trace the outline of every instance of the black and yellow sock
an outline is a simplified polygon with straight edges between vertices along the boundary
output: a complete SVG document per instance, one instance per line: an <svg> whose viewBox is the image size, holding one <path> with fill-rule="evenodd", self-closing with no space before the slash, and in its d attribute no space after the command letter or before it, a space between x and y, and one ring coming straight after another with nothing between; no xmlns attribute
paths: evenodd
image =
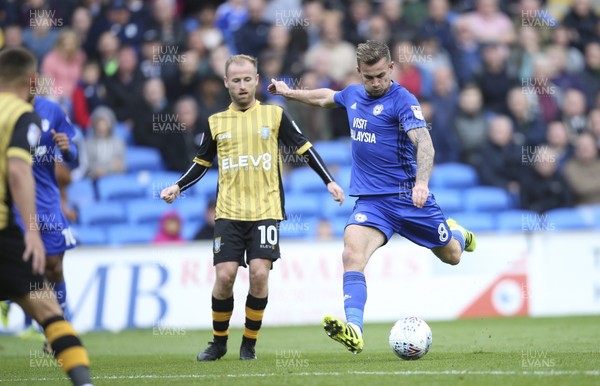
<svg viewBox="0 0 600 386"><path fill-rule="evenodd" d="M91 381L89 373L89 359L86 351L71 324L65 320L63 316L54 316L42 323L46 337L59 364L70 377L74 385L90 385Z"/></svg>
<svg viewBox="0 0 600 386"><path fill-rule="evenodd" d="M259 331L261 327L264 311L268 302L268 297L262 298L257 298L248 293L246 303L245 312L246 316L245 321L245 327L243 335L244 341L254 344L258 337Z"/></svg>
<svg viewBox="0 0 600 386"><path fill-rule="evenodd" d="M233 296L224 300L216 299L213 295L212 300L212 310L213 328L214 342L226 343L228 338L228 329L234 306L234 300Z"/></svg>

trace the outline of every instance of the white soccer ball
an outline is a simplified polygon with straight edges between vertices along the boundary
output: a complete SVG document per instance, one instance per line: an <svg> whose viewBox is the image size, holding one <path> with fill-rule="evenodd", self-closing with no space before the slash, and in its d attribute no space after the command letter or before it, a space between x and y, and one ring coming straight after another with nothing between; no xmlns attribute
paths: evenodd
<svg viewBox="0 0 600 386"><path fill-rule="evenodd" d="M415 360L424 356L430 349L432 342L432 331L425 321L417 317L407 317L397 321L390 331L389 340L390 346L396 355L402 359L407 360Z"/></svg>

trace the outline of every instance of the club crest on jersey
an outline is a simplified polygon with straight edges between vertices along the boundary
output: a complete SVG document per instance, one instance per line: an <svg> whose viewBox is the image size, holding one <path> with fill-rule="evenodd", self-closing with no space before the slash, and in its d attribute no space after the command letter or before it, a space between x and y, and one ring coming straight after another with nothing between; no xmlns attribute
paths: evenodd
<svg viewBox="0 0 600 386"><path fill-rule="evenodd" d="M412 110L415 117L420 120L424 120L423 112L422 111L420 106L411 106L411 110Z"/></svg>
<svg viewBox="0 0 600 386"><path fill-rule="evenodd" d="M216 237L214 240L213 249L215 254L219 253L221 249L221 237Z"/></svg>
<svg viewBox="0 0 600 386"><path fill-rule="evenodd" d="M27 139L30 146L31 147L38 146L41 138L41 130L38 125L34 123L30 123L28 127L27 135Z"/></svg>
<svg viewBox="0 0 600 386"><path fill-rule="evenodd" d="M42 119L42 130L44 133L50 130L50 124L49 120L46 119Z"/></svg>
<svg viewBox="0 0 600 386"><path fill-rule="evenodd" d="M361 213L356 213L354 217L356 222L362 223L366 221L367 220L367 216L365 214Z"/></svg>
<svg viewBox="0 0 600 386"><path fill-rule="evenodd" d="M269 137L270 133L271 132L269 127L267 126L263 126L260 131L262 138L266 140Z"/></svg>
<svg viewBox="0 0 600 386"><path fill-rule="evenodd" d="M384 107L382 104L377 104L373 109L373 115L377 116L383 111Z"/></svg>

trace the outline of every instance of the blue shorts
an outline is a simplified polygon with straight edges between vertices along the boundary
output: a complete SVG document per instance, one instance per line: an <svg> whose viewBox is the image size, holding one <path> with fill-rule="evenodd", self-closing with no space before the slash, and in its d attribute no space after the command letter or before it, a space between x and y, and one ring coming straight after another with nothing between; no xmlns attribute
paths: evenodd
<svg viewBox="0 0 600 386"><path fill-rule="evenodd" d="M68 221L60 209L56 208L51 210L46 210L38 208L39 212L37 216L38 229L40 233L46 251L46 255L50 256L64 253L67 250L76 247L76 241L74 237ZM16 221L21 229L25 229L20 216L16 216Z"/></svg>
<svg viewBox="0 0 600 386"><path fill-rule="evenodd" d="M354 224L376 228L384 234L386 238L385 244L395 232L418 245L431 249L444 246L449 242L452 236L447 224L445 216L436 202L434 196L430 194L423 208L414 207L411 195L388 195L360 196L356 202L351 216L346 225Z"/></svg>

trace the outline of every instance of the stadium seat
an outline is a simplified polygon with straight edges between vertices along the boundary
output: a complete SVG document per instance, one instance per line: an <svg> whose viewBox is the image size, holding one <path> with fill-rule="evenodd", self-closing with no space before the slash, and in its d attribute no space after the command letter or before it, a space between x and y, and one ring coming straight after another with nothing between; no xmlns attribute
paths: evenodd
<svg viewBox="0 0 600 386"><path fill-rule="evenodd" d="M459 212L463 210L463 203L464 197L459 190L455 189L445 189L441 188L439 189L435 189L433 193L435 200L442 210L447 217L451 216L455 213Z"/></svg>
<svg viewBox="0 0 600 386"><path fill-rule="evenodd" d="M334 201L330 193L322 193L320 200L322 203L322 216L328 219L332 219L336 217L345 217L346 219L352 214L355 203L356 199L357 198L348 196L348 192L345 191L346 196L345 201L340 207L339 203Z"/></svg>
<svg viewBox="0 0 600 386"><path fill-rule="evenodd" d="M197 221L204 222L204 214L206 207L208 203L208 200L201 198L193 196L181 197L175 200L174 204L173 204L180 214L184 222L193 221Z"/></svg>
<svg viewBox="0 0 600 386"><path fill-rule="evenodd" d="M217 187L218 179L218 171L215 169L209 169L206 173L201 180L194 184L190 189L192 194L203 197L212 197L216 196Z"/></svg>
<svg viewBox="0 0 600 386"><path fill-rule="evenodd" d="M152 242L157 232L158 227L150 225L143 224L134 226L128 225L116 225L108 227L108 238L111 245L115 246L127 244L144 244Z"/></svg>
<svg viewBox="0 0 600 386"><path fill-rule="evenodd" d="M203 222L197 221L187 221L183 223L182 233L182 237L186 240L193 240L194 237L199 229L203 226Z"/></svg>
<svg viewBox="0 0 600 386"><path fill-rule="evenodd" d="M88 246L91 245L100 245L107 244L108 240L106 232L103 226L71 226L75 238L76 238L78 245Z"/></svg>
<svg viewBox="0 0 600 386"><path fill-rule="evenodd" d="M86 206L92 204L96 199L96 195L92 180L88 178L75 181L69 185L67 189L68 201L71 204L77 207Z"/></svg>
<svg viewBox="0 0 600 386"><path fill-rule="evenodd" d="M480 186L467 189L464 195L465 209L468 211L478 212L483 211L495 212L500 211L507 210L512 208L512 203L511 198L507 191L501 188L488 186Z"/></svg>
<svg viewBox="0 0 600 386"><path fill-rule="evenodd" d="M454 215L453 218L462 226L473 232L484 232L497 230L494 219L494 215L487 213L482 213L462 212Z"/></svg>
<svg viewBox="0 0 600 386"><path fill-rule="evenodd" d="M145 198L141 199L132 200L126 203L127 214L128 222L133 225L136 224L147 224L158 225L161 217L164 213L170 210L174 210L175 208L158 199L148 199Z"/></svg>
<svg viewBox="0 0 600 386"><path fill-rule="evenodd" d="M595 227L600 228L600 204L586 204L575 207L580 213L583 217L585 222L593 224Z"/></svg>
<svg viewBox="0 0 600 386"><path fill-rule="evenodd" d="M123 122L117 122L113 129L113 132L115 136L120 138L124 141L127 146L131 146L134 145L134 141L131 129Z"/></svg>
<svg viewBox="0 0 600 386"><path fill-rule="evenodd" d="M430 187L434 188L455 188L460 189L469 188L478 185L478 178L476 170L471 165L456 163L445 163L434 166L430 182Z"/></svg>
<svg viewBox="0 0 600 386"><path fill-rule="evenodd" d="M288 173L286 181L290 192L299 193L321 193L326 190L326 186L316 172L309 167L300 167L292 170Z"/></svg>
<svg viewBox="0 0 600 386"><path fill-rule="evenodd" d="M594 226L594 222L593 218L589 216L585 216L582 210L577 208L563 208L559 209L554 209L544 213L546 222L548 225L547 230L571 230L592 228Z"/></svg>
<svg viewBox="0 0 600 386"><path fill-rule="evenodd" d="M352 156L351 142L348 140L337 140L333 141L324 141L313 143L315 149L327 165L349 166L351 164Z"/></svg>
<svg viewBox="0 0 600 386"><path fill-rule="evenodd" d="M79 209L79 221L81 225L91 226L92 225L112 225L126 222L126 213L122 204L117 202L98 202L88 206L84 206Z"/></svg>
<svg viewBox="0 0 600 386"><path fill-rule="evenodd" d="M108 175L101 178L97 181L97 186L99 199L103 201L122 200L127 200L144 197L144 187L138 183L137 174L118 174L116 175Z"/></svg>
<svg viewBox="0 0 600 386"><path fill-rule="evenodd" d="M144 170L153 171L163 170L163 162L159 150L149 147L131 146L127 147L125 155L126 159L126 167L129 172L136 172Z"/></svg>
<svg viewBox="0 0 600 386"><path fill-rule="evenodd" d="M161 171L157 171L149 173L140 173L140 176L137 181L143 186L146 194L146 197L154 199L160 199L160 194L162 190L174 184L180 177L181 173L177 172ZM181 194L183 195L191 195L191 191L187 191Z"/></svg>
<svg viewBox="0 0 600 386"><path fill-rule="evenodd" d="M338 216L329 221L331 221L331 222L334 234L337 237L343 237L346 224L349 218L345 216Z"/></svg>
<svg viewBox="0 0 600 386"><path fill-rule="evenodd" d="M594 205L587 209L588 210L593 214L593 216L595 225L597 229L600 229L600 205Z"/></svg>
<svg viewBox="0 0 600 386"><path fill-rule="evenodd" d="M351 176L351 169L350 165L345 167L339 168L338 172L337 172L335 177L338 184L345 192L348 197L349 193Z"/></svg>
<svg viewBox="0 0 600 386"><path fill-rule="evenodd" d="M498 231L511 232L530 232L543 229L543 218L538 213L527 210L509 210L498 213L496 222Z"/></svg>
<svg viewBox="0 0 600 386"><path fill-rule="evenodd" d="M323 196L319 194L312 194L290 193L285 195L285 210L288 217L307 217L320 216L321 212Z"/></svg>
<svg viewBox="0 0 600 386"><path fill-rule="evenodd" d="M300 218L291 218L287 220L280 223L279 231L281 239L288 238L302 239L306 239L313 238L315 233L318 221L318 217L302 217Z"/></svg>

